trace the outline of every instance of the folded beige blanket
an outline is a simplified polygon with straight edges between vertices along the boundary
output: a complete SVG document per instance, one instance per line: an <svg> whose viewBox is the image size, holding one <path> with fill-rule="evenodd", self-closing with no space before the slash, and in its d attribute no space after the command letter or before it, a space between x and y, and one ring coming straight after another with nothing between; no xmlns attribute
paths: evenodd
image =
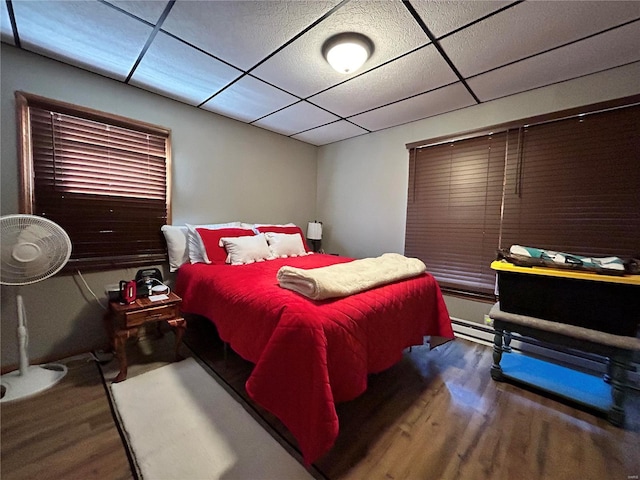
<svg viewBox="0 0 640 480"><path fill-rule="evenodd" d="M281 287L295 291L314 300L320 300L337 297L343 297L392 282L420 275L426 271L426 266L421 260L394 253L386 253L379 257L356 260L351 262L310 269L303 269L287 266L281 267L276 276Z"/></svg>

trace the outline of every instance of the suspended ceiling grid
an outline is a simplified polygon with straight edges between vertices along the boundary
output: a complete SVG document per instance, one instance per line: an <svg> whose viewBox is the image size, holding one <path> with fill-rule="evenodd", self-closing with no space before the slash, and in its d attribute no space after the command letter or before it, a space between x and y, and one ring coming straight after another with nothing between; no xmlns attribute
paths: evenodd
<svg viewBox="0 0 640 480"><path fill-rule="evenodd" d="M0 32L2 42L219 114L315 145L323 145L613 68L640 61L640 1L496 1L360 0L226 1L154 0L138 1L98 0L68 1L2 0L0 4ZM336 33L354 31L367 35L376 45L372 56L359 71L346 76L333 70L320 54L323 42Z"/></svg>

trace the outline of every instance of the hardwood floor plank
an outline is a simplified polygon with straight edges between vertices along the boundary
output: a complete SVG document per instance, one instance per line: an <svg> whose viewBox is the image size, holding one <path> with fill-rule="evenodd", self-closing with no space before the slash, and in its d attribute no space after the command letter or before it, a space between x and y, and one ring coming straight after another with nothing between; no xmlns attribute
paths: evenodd
<svg viewBox="0 0 640 480"><path fill-rule="evenodd" d="M112 416L100 373L95 362L86 358L67 360L68 373L59 383L48 390L29 398L3 404L0 411L1 433L0 453L3 479L133 479L125 449Z"/></svg>

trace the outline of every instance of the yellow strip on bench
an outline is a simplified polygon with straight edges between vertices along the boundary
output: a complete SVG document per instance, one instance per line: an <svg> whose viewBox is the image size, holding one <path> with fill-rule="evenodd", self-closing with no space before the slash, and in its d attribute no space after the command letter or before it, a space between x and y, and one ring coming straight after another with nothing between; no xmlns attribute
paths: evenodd
<svg viewBox="0 0 640 480"><path fill-rule="evenodd" d="M491 269L504 272L542 275L546 276L568 278L595 281L601 281L613 283L636 285L640 285L640 275L621 275L621 276L601 274L590 272L571 269L560 269L534 266L530 267L517 266L505 261L500 261L496 260L491 263Z"/></svg>

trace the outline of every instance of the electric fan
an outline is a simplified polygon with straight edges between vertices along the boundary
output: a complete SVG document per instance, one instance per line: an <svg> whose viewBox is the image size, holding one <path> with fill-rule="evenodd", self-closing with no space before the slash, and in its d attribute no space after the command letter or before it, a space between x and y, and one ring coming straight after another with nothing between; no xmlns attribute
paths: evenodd
<svg viewBox="0 0 640 480"><path fill-rule="evenodd" d="M71 242L66 232L58 224L39 216L18 214L0 217L0 283L4 285L21 286L35 283L53 276L68 262L71 252ZM45 390L60 381L67 373L66 366L59 364L46 364L30 367L27 351L28 337L24 304L21 294L16 294L18 321L18 329L19 369L1 376L1 403L26 397Z"/></svg>

